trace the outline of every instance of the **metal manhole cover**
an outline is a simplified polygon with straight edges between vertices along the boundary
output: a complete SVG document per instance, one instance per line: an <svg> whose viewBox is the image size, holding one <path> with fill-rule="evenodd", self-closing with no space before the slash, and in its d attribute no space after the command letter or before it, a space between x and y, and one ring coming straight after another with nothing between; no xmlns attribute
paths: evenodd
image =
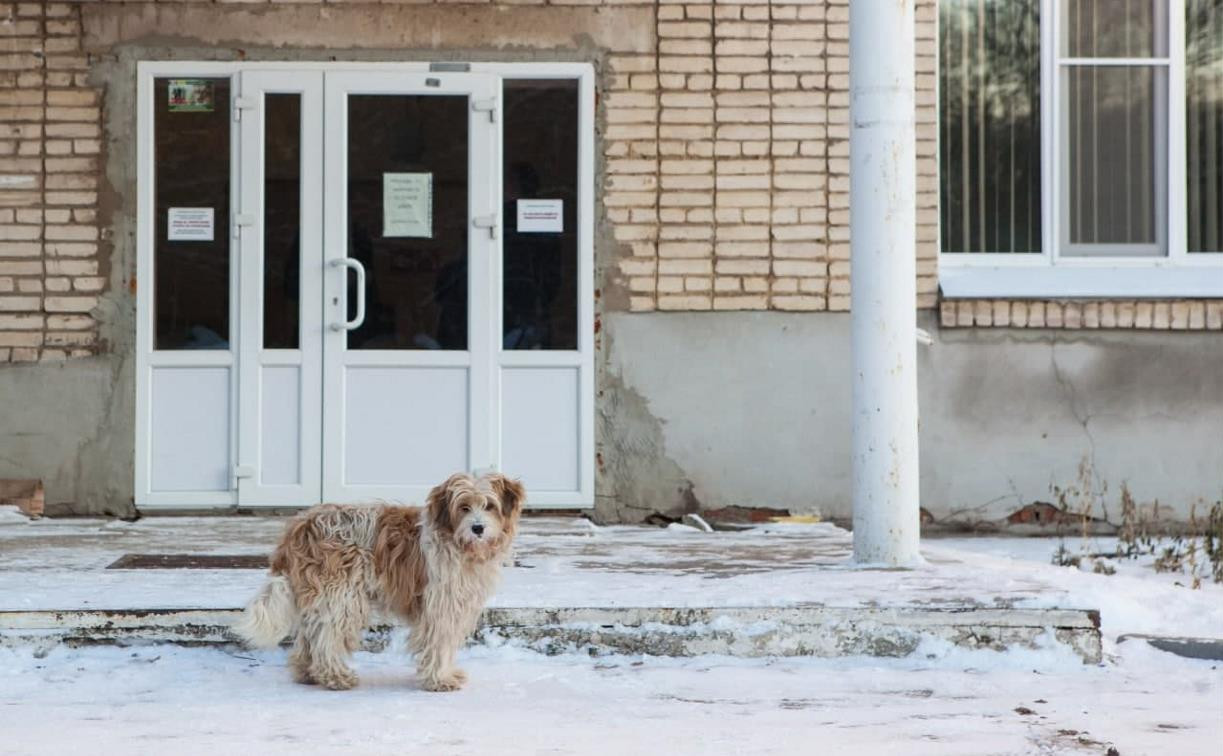
<svg viewBox="0 0 1223 756"><path fill-rule="evenodd" d="M107 569L266 569L269 565L268 557L264 555L234 555L214 554L210 555L192 554L125 554L107 567Z"/></svg>

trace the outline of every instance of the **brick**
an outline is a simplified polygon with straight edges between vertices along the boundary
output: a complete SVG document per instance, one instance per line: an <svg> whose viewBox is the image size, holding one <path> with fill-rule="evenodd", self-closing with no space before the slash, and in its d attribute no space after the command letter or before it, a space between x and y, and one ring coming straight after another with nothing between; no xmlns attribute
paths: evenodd
<svg viewBox="0 0 1223 756"><path fill-rule="evenodd" d="M5 312L37 312L40 308L41 302L40 297L34 296L23 296L5 295L0 297L0 311Z"/></svg>
<svg viewBox="0 0 1223 756"><path fill-rule="evenodd" d="M52 314L47 317L47 326L49 330L83 330L95 327L95 322L91 317L80 315L62 315Z"/></svg>
<svg viewBox="0 0 1223 756"><path fill-rule="evenodd" d="M45 261L47 275L71 276L90 275L96 275L98 271L98 264L96 260L62 259L51 258Z"/></svg>
<svg viewBox="0 0 1223 756"><path fill-rule="evenodd" d="M6 314L0 316L0 330L10 331L15 330L41 330L44 325L44 316L41 314Z"/></svg>
<svg viewBox="0 0 1223 756"><path fill-rule="evenodd" d="M1196 330L1203 330L1206 326L1206 306L1205 302L1199 301L1189 302L1189 317L1188 328Z"/></svg>
<svg viewBox="0 0 1223 756"><path fill-rule="evenodd" d="M68 296L50 295L45 298L44 308L49 313L61 313L68 312L72 313L89 312L97 306L98 300L97 296Z"/></svg>
<svg viewBox="0 0 1223 756"><path fill-rule="evenodd" d="M46 225L45 230L47 241L92 241L98 239L98 230L95 226L77 225Z"/></svg>
<svg viewBox="0 0 1223 756"><path fill-rule="evenodd" d="M711 310L712 297L707 294L684 294L682 295L659 295L658 300L658 310Z"/></svg>
<svg viewBox="0 0 1223 756"><path fill-rule="evenodd" d="M97 334L90 332L64 332L48 332L44 338L44 344L48 346L91 346L97 343Z"/></svg>
<svg viewBox="0 0 1223 756"><path fill-rule="evenodd" d="M42 237L42 227L37 225L26 225L2 224L0 227L0 242L19 241L28 241L37 240Z"/></svg>
<svg viewBox="0 0 1223 756"><path fill-rule="evenodd" d="M703 38L711 35L711 24L701 22L674 22L660 21L657 25L657 31L660 38Z"/></svg>
<svg viewBox="0 0 1223 756"><path fill-rule="evenodd" d="M808 295L773 295L772 304L776 309L790 311L816 311L826 309L826 300L824 296Z"/></svg>
<svg viewBox="0 0 1223 756"><path fill-rule="evenodd" d="M660 242L658 248L660 257L681 258L689 258L708 257L712 252L712 246L709 242L680 241L675 242Z"/></svg>
<svg viewBox="0 0 1223 756"><path fill-rule="evenodd" d="M0 347L36 347L41 346L43 340L43 336L42 332L0 331Z"/></svg>
<svg viewBox="0 0 1223 756"><path fill-rule="evenodd" d="M1216 300L1206 303L1206 328L1210 330L1223 330L1223 301Z"/></svg>
<svg viewBox="0 0 1223 756"><path fill-rule="evenodd" d="M96 107L46 107L46 120L51 121L84 122L97 122L100 118L100 109Z"/></svg>
<svg viewBox="0 0 1223 756"><path fill-rule="evenodd" d="M1189 327L1190 304L1185 301L1171 302L1170 309L1170 318L1169 327L1173 329L1183 330Z"/></svg>

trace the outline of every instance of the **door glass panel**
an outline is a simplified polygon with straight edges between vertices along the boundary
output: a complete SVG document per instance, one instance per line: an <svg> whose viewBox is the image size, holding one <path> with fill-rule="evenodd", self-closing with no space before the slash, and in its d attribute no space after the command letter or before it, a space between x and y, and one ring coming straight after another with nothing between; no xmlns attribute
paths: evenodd
<svg viewBox="0 0 1223 756"><path fill-rule="evenodd" d="M578 82L574 79L553 80L509 79L504 81L503 98L506 115L503 134L504 219L503 348L509 350L540 349L577 350L578 320L577 284L578 242Z"/></svg>
<svg viewBox="0 0 1223 756"><path fill-rule="evenodd" d="M348 349L423 349L466 350L468 339L468 98L464 95L350 95L348 99L348 254L363 264L367 273L365 324L348 333ZM355 276L348 276L348 319L356 316Z"/></svg>
<svg viewBox="0 0 1223 756"><path fill-rule="evenodd" d="M230 187L230 79L157 78L154 82L154 349L229 349L230 258L229 229Z"/></svg>
<svg viewBox="0 0 1223 756"><path fill-rule="evenodd" d="M265 99L264 233L263 248L264 297L263 348L297 349L299 345L300 289L301 127L301 94L266 94Z"/></svg>

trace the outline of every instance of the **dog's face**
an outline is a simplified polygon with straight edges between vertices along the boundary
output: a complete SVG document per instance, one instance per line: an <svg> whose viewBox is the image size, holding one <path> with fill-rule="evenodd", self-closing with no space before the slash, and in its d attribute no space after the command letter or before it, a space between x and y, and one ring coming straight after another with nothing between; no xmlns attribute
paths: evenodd
<svg viewBox="0 0 1223 756"><path fill-rule="evenodd" d="M501 551L503 546L513 537L525 497L525 490L521 484L498 473L490 474L477 478L462 473L454 475L432 490L428 498L429 518L438 535L451 538L470 557L486 559Z"/></svg>

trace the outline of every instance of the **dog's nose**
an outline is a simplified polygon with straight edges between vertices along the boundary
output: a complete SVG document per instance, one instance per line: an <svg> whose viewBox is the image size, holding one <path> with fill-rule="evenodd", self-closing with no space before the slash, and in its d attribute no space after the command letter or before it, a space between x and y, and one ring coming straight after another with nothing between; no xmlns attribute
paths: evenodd
<svg viewBox="0 0 1223 756"><path fill-rule="evenodd" d="M484 525L476 523L478 524L472 524L471 529L474 534L478 536L484 532Z"/></svg>

